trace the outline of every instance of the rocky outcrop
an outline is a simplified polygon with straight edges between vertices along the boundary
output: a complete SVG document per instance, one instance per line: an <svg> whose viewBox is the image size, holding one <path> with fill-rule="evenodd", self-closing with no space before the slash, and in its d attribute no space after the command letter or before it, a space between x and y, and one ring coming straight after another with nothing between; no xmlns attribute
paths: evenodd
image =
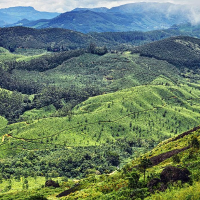
<svg viewBox="0 0 200 200"><path fill-rule="evenodd" d="M168 166L161 172L160 176L160 180L159 178L155 178L150 181L147 185L148 188L151 193L153 193L157 190L160 191L164 191L166 190L169 183L178 182L176 181L181 181L183 183L189 182L190 180L190 176L189 178L190 173L188 169L186 168L180 168L173 166Z"/></svg>
<svg viewBox="0 0 200 200"><path fill-rule="evenodd" d="M60 187L58 183L52 180L47 180L45 183L45 187L52 187L50 186L57 188L55 187Z"/></svg>

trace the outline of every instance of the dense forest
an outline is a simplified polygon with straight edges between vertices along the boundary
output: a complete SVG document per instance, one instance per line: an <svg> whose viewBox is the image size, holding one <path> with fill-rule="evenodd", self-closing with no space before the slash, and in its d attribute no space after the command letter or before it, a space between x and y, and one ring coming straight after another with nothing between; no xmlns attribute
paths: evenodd
<svg viewBox="0 0 200 200"><path fill-rule="evenodd" d="M182 27L178 28L172 28L164 30L159 30L147 32L132 31L128 32L119 32L91 33L85 34L69 30L56 28L50 29L37 29L22 27L12 27L8 28L0 28L0 46L10 50L13 53L17 48L24 48L45 49L49 51L54 51L54 52L66 50L73 50L79 48L86 48L92 43L96 43L97 46L106 46L110 49L121 49L127 48L131 45L139 45L151 42L170 37L174 36L185 35L198 36L198 31L196 32L193 31L189 32L182 31Z"/></svg>

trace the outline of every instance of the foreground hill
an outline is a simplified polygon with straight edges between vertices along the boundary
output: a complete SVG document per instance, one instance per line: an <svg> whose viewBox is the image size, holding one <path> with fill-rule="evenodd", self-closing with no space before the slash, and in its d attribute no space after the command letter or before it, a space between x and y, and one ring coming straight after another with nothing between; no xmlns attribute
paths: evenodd
<svg viewBox="0 0 200 200"><path fill-rule="evenodd" d="M109 199L136 199L140 198L145 199L161 199L165 200L170 199L174 200L178 198L179 199L186 200L191 197L194 199L199 199L200 195L198 188L199 186L199 160L200 156L199 147L199 126L180 135L164 141L150 151L133 160L118 170L106 175L95 174L95 171L91 171L86 178L78 180L64 179L57 179L60 185L60 188L45 187L41 185L35 185L34 182L39 184L39 180L45 183L44 179L35 178L35 181L30 178L26 179L26 183L23 190L19 191L19 187L23 183L12 179L10 189L12 190L7 189L0 196L3 199L13 198L22 199L32 199L36 198L43 199L56 199L60 196L60 199L89 199L87 200L96 199L104 200ZM5 188L6 183L9 187L9 181L3 180L3 182L0 186ZM33 185L40 188L35 189L34 190ZM31 189L26 188L27 183ZM32 156L36 156L33 153Z"/></svg>
<svg viewBox="0 0 200 200"><path fill-rule="evenodd" d="M115 169L122 162L129 157L137 155L145 150L154 147L158 142L198 125L200 114L200 105L198 100L200 97L199 89L185 85L176 86L166 80L168 84L164 85L158 85L140 86L112 93L90 98L86 101L78 105L73 109L62 117L56 117L55 112L55 108L53 105L45 107L41 109L35 109L25 112L22 117L23 121L2 127L1 132L2 141L0 146L1 150L2 165L1 163L3 177L10 176L10 172L5 166L9 168L16 177L35 174L36 168L38 171L37 175L46 174L55 177L55 166L57 176L80 177L87 175L85 170L92 170L96 169L102 173L110 172ZM23 169L21 164L16 168L18 162L22 157L26 157L27 166ZM34 159L28 153L34 151ZM4 159L10 156L10 160ZM62 157L61 162L57 160ZM69 167L73 165L73 170ZM51 161L48 160L51 156Z"/></svg>

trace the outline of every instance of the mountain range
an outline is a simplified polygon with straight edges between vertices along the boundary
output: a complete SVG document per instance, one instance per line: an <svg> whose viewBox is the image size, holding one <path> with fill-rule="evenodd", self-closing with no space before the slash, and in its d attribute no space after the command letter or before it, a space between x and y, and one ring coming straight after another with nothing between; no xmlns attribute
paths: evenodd
<svg viewBox="0 0 200 200"><path fill-rule="evenodd" d="M192 22L194 13L190 8L182 5L178 5L169 3L133 3L111 8L112 9L102 8L95 8L91 9L87 8L78 8L73 10L69 12L63 13L51 19L41 19L42 13L36 17L41 18L36 21L24 16L22 17L33 21L29 21L25 20L7 26L25 26L35 28L61 28L73 30L78 31L83 33L94 32L108 32L131 31L147 31L168 28L175 24L180 24L190 22ZM28 8L31 9L33 12L33 8ZM48 13L49 17L51 15Z"/></svg>
<svg viewBox="0 0 200 200"><path fill-rule="evenodd" d="M0 9L0 25L1 27L6 26L6 25L15 23L22 20L21 24L22 23L27 22L35 20L44 19L50 19L55 17L60 14L59 13L41 12L36 10L32 7L27 7L19 6L17 7L13 7Z"/></svg>

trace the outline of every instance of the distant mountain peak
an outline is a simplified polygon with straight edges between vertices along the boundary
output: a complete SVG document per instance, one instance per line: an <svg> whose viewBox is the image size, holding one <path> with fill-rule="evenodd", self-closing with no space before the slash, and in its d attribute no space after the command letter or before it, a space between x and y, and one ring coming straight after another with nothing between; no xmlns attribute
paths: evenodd
<svg viewBox="0 0 200 200"><path fill-rule="evenodd" d="M97 8L76 8L73 10L71 11L84 11L89 10L95 12L107 12L109 9L105 7L101 7Z"/></svg>
<svg viewBox="0 0 200 200"><path fill-rule="evenodd" d="M4 11L2 12L7 11L13 11L24 10L29 11L27 10L31 11L35 11L35 8L30 6L17 6L15 7L11 7L0 9L0 11Z"/></svg>

